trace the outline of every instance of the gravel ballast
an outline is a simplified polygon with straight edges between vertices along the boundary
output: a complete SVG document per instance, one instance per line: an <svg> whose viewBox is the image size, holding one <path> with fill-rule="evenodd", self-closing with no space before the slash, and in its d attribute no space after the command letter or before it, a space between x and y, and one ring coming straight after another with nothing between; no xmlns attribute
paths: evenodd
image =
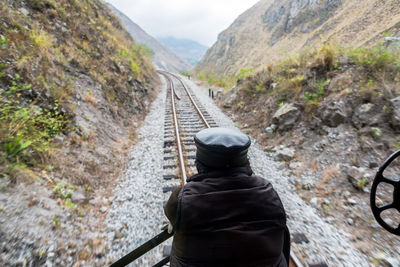
<svg viewBox="0 0 400 267"><path fill-rule="evenodd" d="M117 259L160 232L160 228L166 221L162 208L163 202L162 187L166 185L162 177L163 153L163 132L166 91L165 86L153 104L149 114L138 132L138 142L133 148L131 154L132 159L126 172L125 176L114 190L114 200L106 220L107 228L107 240L110 244L109 259ZM308 242L292 245L292 250L307 264L326 263L330 266L368 266L368 258L352 246L349 240L349 234L339 231L328 222L320 218L316 210L301 199L295 191L295 187L290 181L291 177L287 176L283 170L277 170L278 163L268 156L256 141L252 139L252 144L249 154L251 164L255 173L268 179L280 195L288 216L288 225L292 234L304 234ZM190 80L184 79L197 97L219 126L233 128L235 124L212 101L208 96L208 90L199 87ZM137 261L135 266L147 266L153 264L162 258L162 252L160 247Z"/></svg>
<svg viewBox="0 0 400 267"><path fill-rule="evenodd" d="M115 198L106 219L107 240L111 248L108 254L109 260L115 261L160 232L162 226L166 220L162 209L163 201L162 187L163 185L162 173L163 157L163 136L166 87L165 82L163 88L154 102L150 111L138 132L138 142L133 148L130 154L131 159L124 177L117 186L114 191ZM162 253L161 248L151 250L152 251L136 261L130 266L147 266L162 258Z"/></svg>

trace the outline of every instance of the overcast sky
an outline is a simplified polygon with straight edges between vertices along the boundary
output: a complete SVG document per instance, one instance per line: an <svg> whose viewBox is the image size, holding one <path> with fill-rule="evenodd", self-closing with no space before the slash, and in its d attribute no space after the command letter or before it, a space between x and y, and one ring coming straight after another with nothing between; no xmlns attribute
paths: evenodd
<svg viewBox="0 0 400 267"><path fill-rule="evenodd" d="M179 38L184 38L194 40L206 46L211 46L217 39L217 35L226 28L243 12L255 4L259 0L160 0L105 0L112 4L145 30L149 34L155 37L173 36Z"/></svg>

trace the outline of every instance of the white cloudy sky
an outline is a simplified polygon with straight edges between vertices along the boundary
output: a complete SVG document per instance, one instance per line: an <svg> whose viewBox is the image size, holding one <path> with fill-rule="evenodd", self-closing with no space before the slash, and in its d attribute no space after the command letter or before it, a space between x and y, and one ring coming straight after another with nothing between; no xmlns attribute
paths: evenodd
<svg viewBox="0 0 400 267"><path fill-rule="evenodd" d="M255 4L259 0L106 0L129 17L140 26L148 33L154 37L173 36L179 38L191 39L210 47L217 39L217 35L226 28L243 12Z"/></svg>

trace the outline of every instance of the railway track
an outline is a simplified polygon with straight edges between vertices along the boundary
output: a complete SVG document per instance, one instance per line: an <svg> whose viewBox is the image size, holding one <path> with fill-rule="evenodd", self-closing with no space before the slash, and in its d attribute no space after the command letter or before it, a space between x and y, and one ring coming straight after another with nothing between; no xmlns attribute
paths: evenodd
<svg viewBox="0 0 400 267"><path fill-rule="evenodd" d="M163 188L163 193L168 193L177 186L185 184L186 178L196 173L195 162L195 157L196 149L193 137L199 131L205 128L214 127L218 127L206 110L199 104L196 98L178 77L172 74L165 72L160 72L167 80L168 86L165 116L164 135L164 173L163 177L166 181L167 186Z"/></svg>
<svg viewBox="0 0 400 267"><path fill-rule="evenodd" d="M195 163L195 158L196 148L194 142L194 135L199 131L205 128L218 127L218 126L207 111L201 106L194 95L184 83L181 78L171 73L163 71L158 72L164 76L167 82L167 95L165 115L164 136L164 157L163 176L166 185L163 189L164 197L164 201L167 201L171 191L177 187L185 184L187 178L196 173ZM290 254L290 267L301 267L303 266L294 253Z"/></svg>

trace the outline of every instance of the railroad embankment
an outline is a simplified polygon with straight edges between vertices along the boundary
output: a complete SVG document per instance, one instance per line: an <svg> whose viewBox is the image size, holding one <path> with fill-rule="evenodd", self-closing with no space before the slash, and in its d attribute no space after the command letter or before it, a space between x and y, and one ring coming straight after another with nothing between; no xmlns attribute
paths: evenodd
<svg viewBox="0 0 400 267"><path fill-rule="evenodd" d="M389 255L380 252L385 251L395 258L394 248L398 245L398 240L380 228L374 220L369 207L369 189L378 166L393 152L400 149L400 57L399 50L384 47L347 49L327 45L320 49L294 56L267 66L263 71L256 73L249 71L237 81L237 85L225 93L219 95L217 102L234 120L240 128L261 142L265 148L265 152L281 163L281 167L294 177L292 181L295 185L299 195L318 210L322 218L329 218L333 225L348 232L351 236L352 241L359 250L369 256L371 263L376 264ZM390 204L393 188L383 188L379 199ZM388 214L387 220L395 227L398 222L398 213ZM398 175L399 167L393 174Z"/></svg>
<svg viewBox="0 0 400 267"><path fill-rule="evenodd" d="M149 60L151 52L144 46L136 44L103 2L98 0L80 1L67 0L21 1L0 1L0 233L0 265L7 266L43 265L46 261L62 266L72 265L80 260L93 262L106 252L100 236L89 234L99 230L101 218L107 210L109 202L107 196L116 179L123 172L128 156L128 149L135 140L135 130L143 119L155 94L155 88L159 81Z"/></svg>

